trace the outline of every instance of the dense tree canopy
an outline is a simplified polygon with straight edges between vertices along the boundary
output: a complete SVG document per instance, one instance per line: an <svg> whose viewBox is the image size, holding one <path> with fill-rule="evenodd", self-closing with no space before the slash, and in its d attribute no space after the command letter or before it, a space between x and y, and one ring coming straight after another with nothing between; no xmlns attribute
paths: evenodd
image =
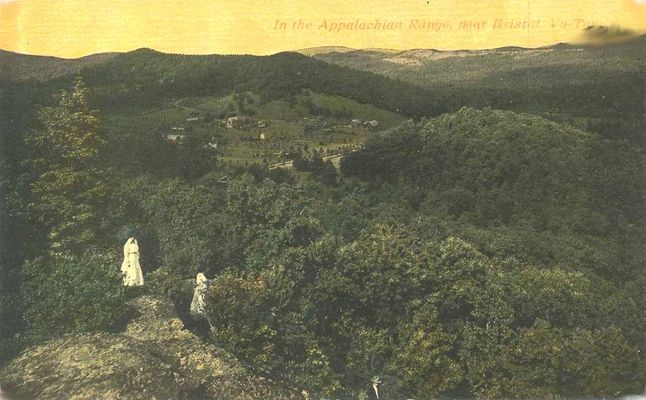
<svg viewBox="0 0 646 400"><path fill-rule="evenodd" d="M172 297L181 316L187 314L196 273L203 272L213 280L207 292L207 314L214 328L205 338L232 351L254 370L319 395L354 398L366 395L370 377L380 375L384 397L572 398L617 396L641 391L646 377L642 352L646 350L644 299L646 164L643 151L621 135L601 135L532 115L491 109L466 108L437 116L443 109L428 90L322 63L296 54L279 54L268 58L165 55L142 49L83 70L89 89L79 80L54 103L20 87L26 109L42 112L17 124L18 109L0 110L0 121L22 134L15 137L0 133L16 154L0 161L1 214L0 258L3 262L1 310L18 328L2 330L2 361L15 354L7 351L59 335L114 330L127 318L126 293L119 283L120 247L127 236L139 237L147 292ZM342 158L340 174L319 156L294 158L294 171L253 167L245 168L216 163L199 138L182 146L162 142L142 125L139 147L130 148L115 137L106 138L93 108L155 104L161 97L256 92L262 101L293 96L305 89L341 95L421 118L385 132L370 132L366 144ZM11 277L17 289L5 294L5 277ZM114 157L104 154L105 143L120 151ZM68 77L48 85L65 85ZM21 240L8 240L10 230Z"/></svg>
<svg viewBox="0 0 646 400"><path fill-rule="evenodd" d="M436 115L447 110L426 90L391 79L329 64L295 53L279 53L268 57L248 56L224 56L220 55L196 56L165 54L148 49L140 49L132 52L119 55L105 63L84 68L82 74L89 84L97 89L93 92L94 100L104 108L121 109L125 106L140 107L146 105L158 104L163 99L210 95L227 95L233 91L239 93L247 91L259 94L263 102L292 97L306 89L321 93L343 96L365 104L372 104L383 109L400 112L410 116Z"/></svg>

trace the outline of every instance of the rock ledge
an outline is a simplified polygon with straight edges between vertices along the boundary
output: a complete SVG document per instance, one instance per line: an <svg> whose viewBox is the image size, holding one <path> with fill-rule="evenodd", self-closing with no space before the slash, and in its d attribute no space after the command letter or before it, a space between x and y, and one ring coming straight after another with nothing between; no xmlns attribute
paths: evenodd
<svg viewBox="0 0 646 400"><path fill-rule="evenodd" d="M183 325L170 302L153 296L142 296L131 301L138 314L122 334L98 334L71 336L49 341L29 349L14 360L0 373L0 381L4 390L17 395L45 399L256 399L260 398L281 399L299 399L296 390L252 374L229 353L211 344L205 343L188 330L183 329Z"/></svg>

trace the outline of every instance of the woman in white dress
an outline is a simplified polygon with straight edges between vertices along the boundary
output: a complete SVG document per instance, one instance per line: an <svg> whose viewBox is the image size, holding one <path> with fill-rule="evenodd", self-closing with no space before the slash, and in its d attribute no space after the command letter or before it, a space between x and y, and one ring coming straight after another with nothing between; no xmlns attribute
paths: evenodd
<svg viewBox="0 0 646 400"><path fill-rule="evenodd" d="M188 321L185 322L185 328L190 330L194 333L203 338L208 338L211 329L211 325L206 308L206 297L209 281L203 273L198 273L196 277L194 293L189 312L190 317Z"/></svg>
<svg viewBox="0 0 646 400"><path fill-rule="evenodd" d="M190 314L195 318L206 318L206 304L205 300L208 282L208 280L203 273L198 273L196 277L196 283L193 298L190 307Z"/></svg>
<svg viewBox="0 0 646 400"><path fill-rule="evenodd" d="M124 259L121 267L121 271L123 275L123 286L141 286L144 284L143 275L139 261L139 247L135 238L131 237L126 242L124 246Z"/></svg>

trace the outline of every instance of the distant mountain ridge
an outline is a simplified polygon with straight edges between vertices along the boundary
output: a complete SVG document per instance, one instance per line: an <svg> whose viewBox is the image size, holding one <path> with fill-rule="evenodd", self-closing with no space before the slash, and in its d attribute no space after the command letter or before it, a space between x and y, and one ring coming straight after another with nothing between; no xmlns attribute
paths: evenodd
<svg viewBox="0 0 646 400"><path fill-rule="evenodd" d="M164 101L195 96L226 96L232 93L250 92L260 96L262 102L281 99L291 101L304 90L341 97L413 118L438 115L468 106L476 108L487 107L533 113L558 119L576 117L586 126L598 123L598 115L606 115L622 125L631 124L628 130L636 132L644 122L643 88L646 83L646 36L640 36L620 43L604 44L558 44L535 48L509 46L496 49L446 51L434 49L415 49L400 51L385 49L356 50L339 46L319 47L265 56L243 55L193 55L169 54L145 48L123 53L99 54L71 60L0 52L0 79L19 81L29 79L41 80L52 92L69 86L73 75L81 73L91 89L96 106L104 109L157 106Z"/></svg>
<svg viewBox="0 0 646 400"><path fill-rule="evenodd" d="M367 48L363 49L355 49L331 46L302 49L296 52L315 57L330 62L337 54L347 58L364 59L369 59L407 66L414 66L421 65L427 61L437 60L456 57L466 57L496 54L525 53L538 53L559 50L581 51L593 47L598 47L604 43L565 43L561 42L545 46L535 47L507 46L484 49L469 49L441 50L433 48L417 48L404 50ZM629 38L624 43L641 42L646 41L646 34Z"/></svg>
<svg viewBox="0 0 646 400"><path fill-rule="evenodd" d="M516 52L545 52L557 49L581 49L586 48L586 44L557 43L552 45L534 48L529 48L514 46L507 46L498 48L470 50L466 49L448 50L440 50L432 48L421 48L401 50L382 48L364 48L360 49L343 46L322 46L298 49L291 51L327 61L336 54L341 54L353 58L362 58L402 65L419 65L425 61L436 60L455 57L463 57ZM169 54L152 49L144 48L126 52L115 52L97 53L77 58L65 58L50 56L24 54L0 49L0 79L7 79L19 81L33 79L44 81L66 75L80 72L83 67L104 63L118 55L144 51L160 54ZM646 34L631 40L646 40Z"/></svg>
<svg viewBox="0 0 646 400"><path fill-rule="evenodd" d="M49 56L32 55L22 54L4 50L0 50L0 78L4 78L14 80L22 80L35 79L40 81L44 81L73 73L78 73L83 66L99 64L108 60L119 53L98 53L78 58L69 59Z"/></svg>

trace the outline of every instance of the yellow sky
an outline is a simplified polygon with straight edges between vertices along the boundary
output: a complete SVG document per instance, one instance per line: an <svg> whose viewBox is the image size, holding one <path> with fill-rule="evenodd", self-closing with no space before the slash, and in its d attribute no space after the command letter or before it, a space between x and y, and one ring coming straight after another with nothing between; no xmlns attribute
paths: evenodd
<svg viewBox="0 0 646 400"><path fill-rule="evenodd" d="M249 0L0 0L0 48L24 53L76 57L98 52L131 50L142 47L149 47L166 52L199 54L214 53L241 53L264 54L315 46L338 45L359 48L438 48L442 49L483 48L517 45L530 47L580 39L583 28L590 24L613 25L644 31L646 27L646 0L390 0L300 0L270 0L265 2Z"/></svg>

